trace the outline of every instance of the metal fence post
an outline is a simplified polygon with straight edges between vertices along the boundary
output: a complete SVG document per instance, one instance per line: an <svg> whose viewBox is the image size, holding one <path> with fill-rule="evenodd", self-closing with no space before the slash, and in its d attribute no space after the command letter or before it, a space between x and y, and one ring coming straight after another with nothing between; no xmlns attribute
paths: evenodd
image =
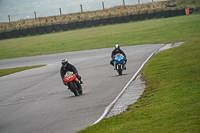
<svg viewBox="0 0 200 133"><path fill-rule="evenodd" d="M61 14L61 8L59 8L60 14L61 16L62 12Z"/></svg>
<svg viewBox="0 0 200 133"><path fill-rule="evenodd" d="M138 0L138 4L140 4L140 0Z"/></svg>
<svg viewBox="0 0 200 133"><path fill-rule="evenodd" d="M123 6L125 6L125 0L123 0Z"/></svg>
<svg viewBox="0 0 200 133"><path fill-rule="evenodd" d="M104 2L102 2L103 9L104 11Z"/></svg>
<svg viewBox="0 0 200 133"><path fill-rule="evenodd" d="M36 12L34 12L35 17L36 19Z"/></svg>
<svg viewBox="0 0 200 133"><path fill-rule="evenodd" d="M81 9L81 12L83 12L82 4L80 5Z"/></svg>
<svg viewBox="0 0 200 133"><path fill-rule="evenodd" d="M10 21L10 15L8 15L9 23Z"/></svg>

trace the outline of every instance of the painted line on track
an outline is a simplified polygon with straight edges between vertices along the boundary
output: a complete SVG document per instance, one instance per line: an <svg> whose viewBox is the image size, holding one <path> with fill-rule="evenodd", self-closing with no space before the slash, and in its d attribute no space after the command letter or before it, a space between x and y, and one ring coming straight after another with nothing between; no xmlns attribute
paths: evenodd
<svg viewBox="0 0 200 133"><path fill-rule="evenodd" d="M95 122L91 125L93 125L96 124L106 117L107 114L108 116L108 114L114 105L121 96L125 91L132 81L136 79L136 77L137 77L144 66L149 60L158 50L155 50L146 60L141 66L131 79L126 85L123 89L114 100L113 102L108 105L104 111L104 112L100 118Z"/></svg>

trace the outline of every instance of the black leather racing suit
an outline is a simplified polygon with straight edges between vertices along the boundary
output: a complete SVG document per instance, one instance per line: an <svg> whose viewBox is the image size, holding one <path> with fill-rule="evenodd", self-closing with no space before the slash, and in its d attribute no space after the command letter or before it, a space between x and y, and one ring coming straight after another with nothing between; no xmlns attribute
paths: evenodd
<svg viewBox="0 0 200 133"><path fill-rule="evenodd" d="M126 56L126 54L120 49L117 51L114 49L111 54L112 61L111 59L110 63L113 67L114 65L114 56L119 53L123 55L124 57L125 63L125 65L127 61Z"/></svg>
<svg viewBox="0 0 200 133"><path fill-rule="evenodd" d="M81 81L81 76L78 75L78 71L77 70L72 64L68 63L66 67L64 67L62 66L60 70L60 74L63 82L64 82L64 77L67 71L72 71L75 75L76 73L77 78Z"/></svg>

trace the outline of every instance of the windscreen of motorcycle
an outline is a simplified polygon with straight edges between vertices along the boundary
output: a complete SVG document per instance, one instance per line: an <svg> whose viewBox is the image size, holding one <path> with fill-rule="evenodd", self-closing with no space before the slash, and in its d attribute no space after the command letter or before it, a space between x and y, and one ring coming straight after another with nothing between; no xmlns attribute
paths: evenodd
<svg viewBox="0 0 200 133"><path fill-rule="evenodd" d="M73 73L74 72L67 71L66 74L67 77L70 77Z"/></svg>

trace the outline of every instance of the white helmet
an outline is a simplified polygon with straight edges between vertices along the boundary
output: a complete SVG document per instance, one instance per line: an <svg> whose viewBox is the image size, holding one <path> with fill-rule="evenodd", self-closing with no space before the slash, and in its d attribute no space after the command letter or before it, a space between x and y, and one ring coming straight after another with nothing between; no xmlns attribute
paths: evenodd
<svg viewBox="0 0 200 133"><path fill-rule="evenodd" d="M120 48L120 47L117 43L115 46L115 50L118 52Z"/></svg>
<svg viewBox="0 0 200 133"><path fill-rule="evenodd" d="M68 62L68 60L67 59L63 59L61 62L62 66L65 67L67 66Z"/></svg>

